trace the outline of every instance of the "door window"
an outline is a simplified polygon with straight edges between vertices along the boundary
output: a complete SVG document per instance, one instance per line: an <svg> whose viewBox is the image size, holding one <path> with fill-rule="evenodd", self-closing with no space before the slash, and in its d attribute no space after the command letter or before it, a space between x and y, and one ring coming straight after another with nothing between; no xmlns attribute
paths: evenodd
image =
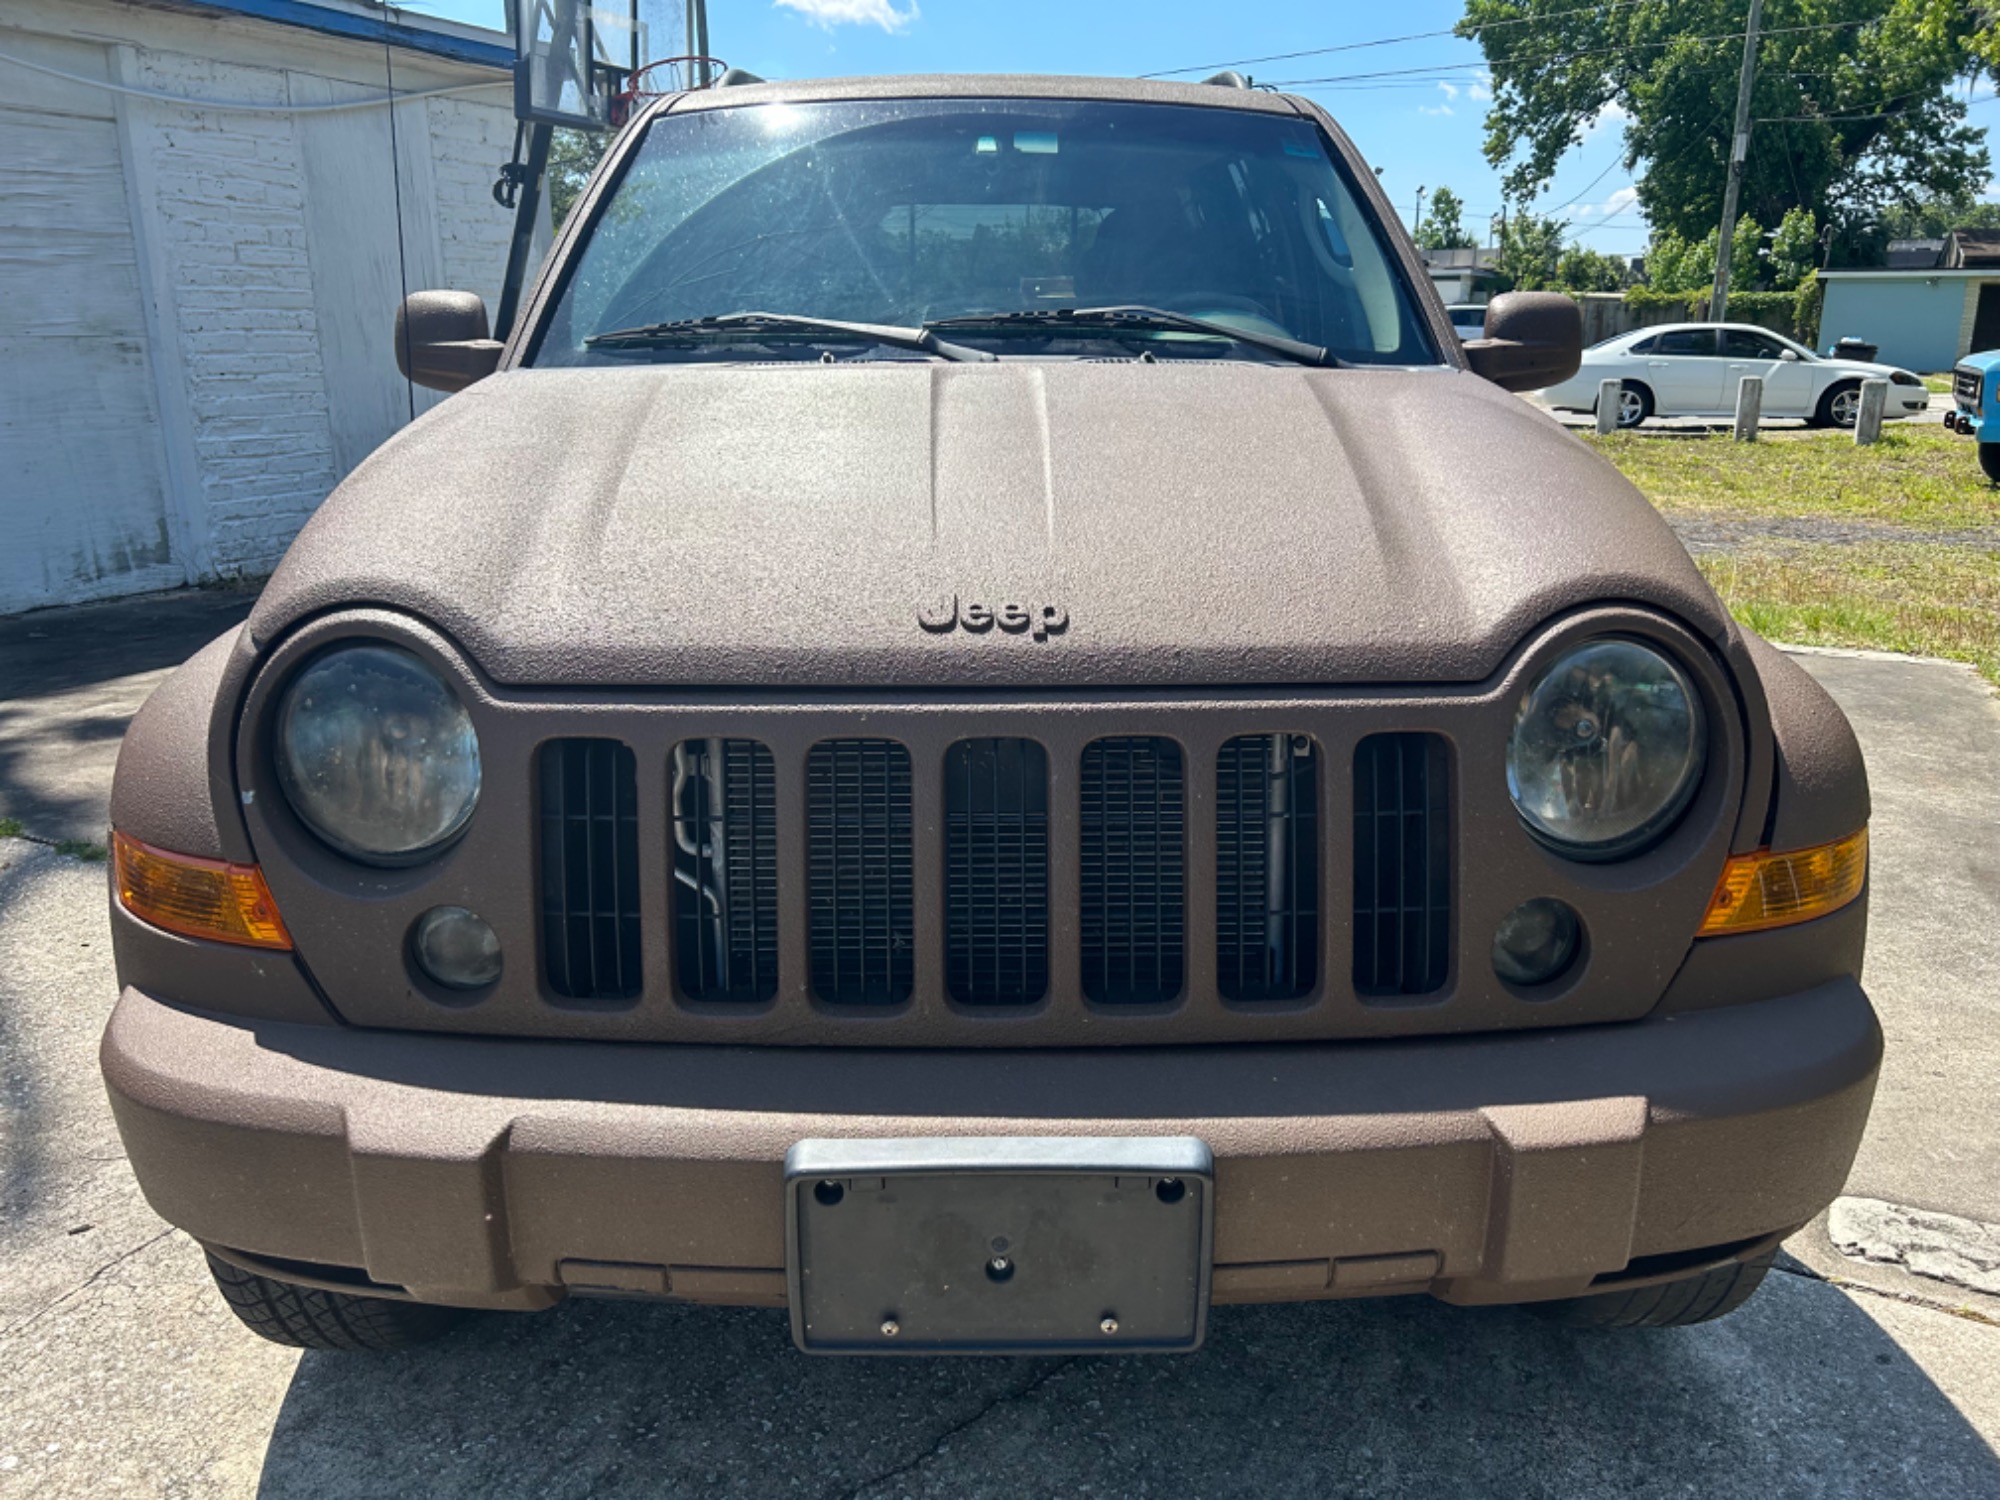
<svg viewBox="0 0 2000 1500"><path fill-rule="evenodd" d="M1659 335L1652 353L1664 356L1695 357L1709 357L1715 354L1715 342L1714 329L1677 329Z"/></svg>
<svg viewBox="0 0 2000 1500"><path fill-rule="evenodd" d="M1730 329L1723 332L1722 339L1724 357L1743 360L1779 360L1784 350L1776 340L1747 330Z"/></svg>

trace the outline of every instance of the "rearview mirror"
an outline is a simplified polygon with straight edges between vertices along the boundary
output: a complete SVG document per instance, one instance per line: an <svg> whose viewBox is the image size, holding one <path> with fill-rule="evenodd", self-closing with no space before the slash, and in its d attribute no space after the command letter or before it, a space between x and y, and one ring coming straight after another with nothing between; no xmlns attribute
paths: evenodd
<svg viewBox="0 0 2000 1500"><path fill-rule="evenodd" d="M397 363L402 375L419 385L450 392L461 390L496 370L504 345L490 337L490 327L484 302L476 293L435 290L408 294L397 309L394 334Z"/></svg>
<svg viewBox="0 0 2000 1500"><path fill-rule="evenodd" d="M1583 343L1580 305L1563 293L1515 292L1498 295L1487 307L1482 338L1467 341L1463 347L1472 371L1509 391L1529 391L1555 385L1575 375L1580 367Z"/></svg>

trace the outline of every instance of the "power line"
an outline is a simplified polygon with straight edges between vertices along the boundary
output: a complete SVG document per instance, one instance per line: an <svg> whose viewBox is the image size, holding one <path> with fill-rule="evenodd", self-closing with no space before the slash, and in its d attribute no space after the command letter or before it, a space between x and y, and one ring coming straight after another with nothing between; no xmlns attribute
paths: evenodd
<svg viewBox="0 0 2000 1500"><path fill-rule="evenodd" d="M1546 212L1551 215L1571 206L1590 193L1624 158L1621 150L1591 182L1569 199Z"/></svg>
<svg viewBox="0 0 2000 1500"><path fill-rule="evenodd" d="M1276 89L1301 88L1365 80L1399 78L1417 74L1487 72L1497 66L1516 71L1546 64L1557 64L1603 56L1628 54L1640 50L1657 50L1684 45L1744 41L1745 31L1690 37L1679 37L1653 42L1635 42L1612 47L1584 49L1572 52L1509 58L1496 65L1485 63L1434 63L1409 68L1300 79L1267 81ZM1760 28L1760 35L1767 37L1790 34L1823 32L1874 24L1881 18L1871 17L1835 22L1816 23L1784 28Z"/></svg>
<svg viewBox="0 0 2000 1500"><path fill-rule="evenodd" d="M1641 0L1611 0L1606 4L1587 6L1540 16L1528 16L1499 20L1461 31L1457 27L1214 63L1207 63L1141 74L1143 79L1166 78L1179 74L1249 66L1262 63L1376 48L1444 37L1469 38L1502 27L1538 23L1583 14L1596 14L1645 2Z"/></svg>

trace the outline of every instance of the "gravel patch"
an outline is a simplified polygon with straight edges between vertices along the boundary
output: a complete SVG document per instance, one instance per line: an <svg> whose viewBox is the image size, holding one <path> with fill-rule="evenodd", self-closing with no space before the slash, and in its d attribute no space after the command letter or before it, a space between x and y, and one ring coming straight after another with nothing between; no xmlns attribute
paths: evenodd
<svg viewBox="0 0 2000 1500"><path fill-rule="evenodd" d="M1785 517L1734 519L1671 515L1666 518L1686 548L1693 554L1729 552L1759 541L1779 541L1810 544L1852 545L1885 542L1936 544L2000 550L2000 526L1952 530L1930 530L1841 518Z"/></svg>

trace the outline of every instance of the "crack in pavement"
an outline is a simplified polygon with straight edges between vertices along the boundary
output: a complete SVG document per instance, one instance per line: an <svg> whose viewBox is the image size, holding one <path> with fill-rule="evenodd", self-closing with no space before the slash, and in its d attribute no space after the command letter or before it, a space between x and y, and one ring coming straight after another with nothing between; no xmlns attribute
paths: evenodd
<svg viewBox="0 0 2000 1500"><path fill-rule="evenodd" d="M891 1482L919 1468L936 1456L951 1439L984 1421L989 1415L1003 1407L1029 1398L1056 1376L1078 1363L1076 1356L1065 1358L1031 1378L1017 1389L997 1394L972 1414L942 1431L922 1453L883 1472L863 1480L839 1494L836 1500L856 1500L866 1491Z"/></svg>
<svg viewBox="0 0 2000 1500"><path fill-rule="evenodd" d="M1862 1281L1824 1274L1801 1263L1786 1264L1774 1263L1770 1270L1800 1279L1818 1283L1843 1292L1859 1292L1908 1306L1913 1306L1993 1327L2000 1327L2000 1321L1977 1308L1963 1303L1954 1303L1909 1292L1877 1287Z"/></svg>
<svg viewBox="0 0 2000 1500"><path fill-rule="evenodd" d="M9 1339L58 1309L98 1281L104 1274L178 1232L174 1227L167 1226L143 1242L121 1253L97 1268L81 1282L23 1319L0 1331L0 1340Z"/></svg>

